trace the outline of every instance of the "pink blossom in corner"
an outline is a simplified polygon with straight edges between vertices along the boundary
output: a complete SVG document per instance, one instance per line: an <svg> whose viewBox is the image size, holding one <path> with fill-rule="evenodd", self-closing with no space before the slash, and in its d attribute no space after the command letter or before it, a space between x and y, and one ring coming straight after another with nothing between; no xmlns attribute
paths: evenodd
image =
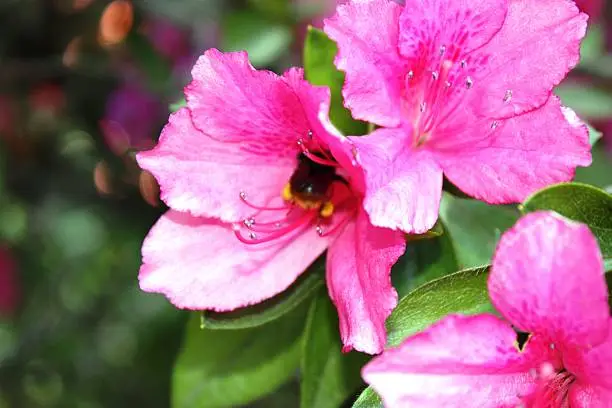
<svg viewBox="0 0 612 408"><path fill-rule="evenodd" d="M537 189L552 183L570 180L577 166L585 166L591 162L587 129L568 108L563 108L551 91L578 61L580 42L585 33L587 17L569 0L415 0L402 5L390 0L354 0L339 6L334 17L325 21L325 32L338 43L339 51L335 64L347 74L343 92L346 105L357 119L369 121L381 127L368 136L354 139L359 151L358 161L365 168L367 192L364 205L374 225L420 233L432 228L437 218L444 175L468 195L490 203L518 202Z"/></svg>
<svg viewBox="0 0 612 408"><path fill-rule="evenodd" d="M143 262L139 277L142 290L164 294L180 308L228 311L260 302L282 292L327 248L327 279L330 296L339 310L341 336L346 350L353 348L370 353L381 352L385 342L384 322L398 300L390 281L390 268L404 251L406 244L401 233L372 226L361 208L364 187L362 170L356 165L351 143L331 126L327 118L330 97L328 89L309 86L300 69L290 69L282 77L268 71L257 71L250 65L246 52L224 53L211 49L201 56L192 71L193 81L185 89L187 106L171 116L156 148L136 156L140 166L153 174L160 184L162 198L171 209L155 225L143 244Z"/></svg>
<svg viewBox="0 0 612 408"><path fill-rule="evenodd" d="M383 398L386 407L465 407L483 408L518 407L541 408L550 407L595 408L612 407L612 325L602 259L595 238L586 226L572 222L550 212L540 212L525 216L501 238L493 262L488 284L491 301L506 320L487 314L471 316L450 315L422 332L407 339L397 348L386 351L363 369L363 377ZM512 326L531 335L520 350L517 335Z"/></svg>

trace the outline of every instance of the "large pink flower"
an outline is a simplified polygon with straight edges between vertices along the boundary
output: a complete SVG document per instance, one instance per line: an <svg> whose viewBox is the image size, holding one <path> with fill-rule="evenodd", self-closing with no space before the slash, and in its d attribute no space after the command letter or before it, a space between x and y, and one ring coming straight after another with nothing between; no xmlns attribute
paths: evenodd
<svg viewBox="0 0 612 408"><path fill-rule="evenodd" d="M587 130L570 109L563 108L551 91L578 61L580 40L585 34L587 17L569 0L413 0L402 6L390 0L354 0L338 7L336 15L325 22L325 31L340 47L335 64L347 74L343 91L346 105L356 118L372 122L383 128L354 141L362 155L359 159L366 172L367 195L364 205L374 225L402 229L408 232L425 232L436 222L444 175L467 194L490 203L518 202L534 191L551 183L570 180L576 167L591 163Z"/></svg>
<svg viewBox="0 0 612 408"><path fill-rule="evenodd" d="M390 268L406 248L401 233L372 226L361 206L364 188L362 171L356 163L350 141L338 134L328 121L329 91L306 84L301 69L291 69L282 76L253 69L244 52L222 54L213 48L200 58L192 71L193 81L186 89L187 106L171 116L156 148L138 155L139 164L154 175L160 184L163 199L171 208L152 229L143 245L143 265L140 272L140 286L144 291L164 293L177 307L227 311L259 302L285 290L327 247L327 279L330 296L338 308L341 334L346 350L353 348L370 353L380 352L385 344L384 321L396 304L397 296L390 282Z"/></svg>
<svg viewBox="0 0 612 408"><path fill-rule="evenodd" d="M488 314L469 316L451 315L422 332L406 340L400 347L387 351L364 368L363 376L382 397L387 407L460 407L491 408L524 406L529 407L612 407L612 327L602 258L595 239L586 226L568 221L552 213L542 212L525 216L510 230L502 236L495 255L488 285L492 302L507 321ZM517 347L517 334L510 325L531 335L521 350Z"/></svg>

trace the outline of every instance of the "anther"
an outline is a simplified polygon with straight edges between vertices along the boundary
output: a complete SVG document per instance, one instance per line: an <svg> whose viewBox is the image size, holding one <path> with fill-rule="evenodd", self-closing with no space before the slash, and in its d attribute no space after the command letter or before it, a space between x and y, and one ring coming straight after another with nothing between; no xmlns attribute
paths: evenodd
<svg viewBox="0 0 612 408"><path fill-rule="evenodd" d="M244 220L243 223L246 226L244 227L251 228L255 223L255 219L251 217Z"/></svg>
<svg viewBox="0 0 612 408"><path fill-rule="evenodd" d="M319 225L317 225L315 229L318 235L321 236L322 236L324 231L323 232L323 228Z"/></svg>
<svg viewBox="0 0 612 408"><path fill-rule="evenodd" d="M257 235L254 232L250 232L249 234L249 238L253 240L257 239Z"/></svg>
<svg viewBox="0 0 612 408"><path fill-rule="evenodd" d="M313 134L312 130L309 130L307 136L308 134L308 138L311 139L312 139L313 135Z"/></svg>
<svg viewBox="0 0 612 408"><path fill-rule="evenodd" d="M414 76L414 72L411 70L410 70L407 75L407 77L410 81L411 78L412 80Z"/></svg>
<svg viewBox="0 0 612 408"><path fill-rule="evenodd" d="M240 191L239 195L242 200L246 200L247 195L246 192L242 191Z"/></svg>

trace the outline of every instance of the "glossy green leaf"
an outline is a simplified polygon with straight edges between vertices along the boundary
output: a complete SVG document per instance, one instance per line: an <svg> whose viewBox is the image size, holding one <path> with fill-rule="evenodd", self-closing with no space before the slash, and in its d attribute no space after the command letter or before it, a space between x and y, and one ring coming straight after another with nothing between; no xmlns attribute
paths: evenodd
<svg viewBox="0 0 612 408"><path fill-rule="evenodd" d="M552 210L570 219L586 224L597 238L604 260L609 263L612 258L612 196L604 191L586 184L574 183L562 183L542 190L527 198L520 209L525 213L541 210Z"/></svg>
<svg viewBox="0 0 612 408"><path fill-rule="evenodd" d="M391 347L399 345L404 339L426 328L451 313L467 314L468 315L495 311L488 297L487 287L488 267L480 267L461 271L430 282L418 288L401 299L398 305L386 322L388 335L387 345ZM367 388L356 401L352 408L383 408L380 399L371 388Z"/></svg>
<svg viewBox="0 0 612 408"><path fill-rule="evenodd" d="M183 345L174 368L173 379L173 408L204 408L231 407L251 402L273 391L293 376L299 366L302 342L302 337L307 308L301 307L269 324L249 329L226 331L200 329L200 317L196 314L189 320Z"/></svg>
<svg viewBox="0 0 612 408"><path fill-rule="evenodd" d="M465 270L431 281L421 286L402 298L396 308L386 322L388 337L388 346L396 346L407 337L425 328L450 313L473 314L492 311L493 309L488 297L487 286L488 267L479 267Z"/></svg>
<svg viewBox="0 0 612 408"><path fill-rule="evenodd" d="M501 233L513 225L518 218L519 213L514 207L500 206L494 206L475 200L458 198L445 192L442 199L440 210L440 216L446 229L450 234L460 268L475 267L489 263L496 245Z"/></svg>
<svg viewBox="0 0 612 408"><path fill-rule="evenodd" d="M324 285L324 268L325 262L323 257L314 263L294 284L277 296L262 303L231 312L223 313L219 313L210 311L202 313L202 323L207 329L224 330L242 329L260 326L283 316L291 311L308 299L321 287Z"/></svg>
<svg viewBox="0 0 612 408"><path fill-rule="evenodd" d="M342 346L339 335L337 311L329 299L326 291L320 291L310 307L304 338L304 346L301 367L301 408L337 408L361 387L365 385L361 379L360 372L361 368L370 357L356 352L342 353Z"/></svg>
<svg viewBox="0 0 612 408"><path fill-rule="evenodd" d="M358 135L365 134L367 130L367 123L354 120L349 111L343 106L342 89L344 82L344 74L337 70L333 62L338 50L336 44L322 31L309 26L304 48L304 66L306 78L309 82L315 85L328 86L331 91L331 97L330 118L333 124L346 135Z"/></svg>
<svg viewBox="0 0 612 408"><path fill-rule="evenodd" d="M225 51L236 51L245 50L249 53L249 58L252 64L257 67L263 67L271 64L285 53L287 52L293 39L291 28L283 23L271 20L262 15L249 11L235 11L227 15L222 23L222 27L221 48Z"/></svg>
<svg viewBox="0 0 612 408"><path fill-rule="evenodd" d="M406 251L394 266L392 270L392 277L393 283L400 297L406 294L415 288L429 281L449 274L455 272L459 269L452 240L449 232L445 230L440 221L437 231L440 235L431 238L408 241Z"/></svg>

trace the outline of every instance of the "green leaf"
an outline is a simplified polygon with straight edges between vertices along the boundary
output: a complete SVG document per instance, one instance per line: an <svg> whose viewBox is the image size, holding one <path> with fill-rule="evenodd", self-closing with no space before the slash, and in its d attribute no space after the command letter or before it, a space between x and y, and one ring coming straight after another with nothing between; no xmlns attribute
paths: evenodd
<svg viewBox="0 0 612 408"><path fill-rule="evenodd" d="M394 286L401 297L415 288L431 280L453 273L459 269L451 237L448 231L444 231L442 224L438 222L440 235L433 238L408 241L406 251L393 267L392 272L392 278Z"/></svg>
<svg viewBox="0 0 612 408"><path fill-rule="evenodd" d="M559 96L564 104L574 109L579 116L589 119L606 119L612 116L612 95L599 88L581 83L565 83L555 89L555 93Z"/></svg>
<svg viewBox="0 0 612 408"><path fill-rule="evenodd" d="M301 351L301 342L307 308L301 307L280 319L265 325L250 329L226 331L220 331L201 329L197 313L189 320L183 345L174 369L173 378L173 408L202 408L231 407L248 403L270 393L292 377L298 369Z"/></svg>
<svg viewBox="0 0 612 408"><path fill-rule="evenodd" d="M177 111L183 107L187 106L187 103L185 98L183 96L183 98L174 103L170 104L169 107L169 111L172 113Z"/></svg>
<svg viewBox="0 0 612 408"><path fill-rule="evenodd" d="M210 312L202 312L202 323L205 328L218 330L220 329L227 330L242 329L260 326L277 319L283 316L311 297L315 291L324 285L324 278L323 278L325 262L324 258L320 258L289 288L273 298L258 304L231 312L224 313Z"/></svg>
<svg viewBox="0 0 612 408"><path fill-rule="evenodd" d="M488 267L481 267L461 271L430 282L418 288L400 300L398 305L386 322L388 336L387 347L398 346L406 338L426 328L451 313L456 313L469 315L488 312L495 312L489 300L487 288ZM371 388L367 388L356 401L352 408L383 408L380 399Z"/></svg>
<svg viewBox="0 0 612 408"><path fill-rule="evenodd" d="M492 206L482 202L470 199L461 199L445 193L442 199L440 210L440 215L446 230L450 232L454 246L457 260L461 268L468 268L488 264L490 261L497 242L502 232L512 226L518 218L519 214L514 207L498 206Z"/></svg>
<svg viewBox="0 0 612 408"><path fill-rule="evenodd" d="M293 39L291 28L287 25L274 21L270 20L259 14L247 11L236 11L227 14L223 21L222 32L221 49L228 51L234 51L245 50L249 53L249 58L252 64L257 67L267 66L271 64L288 51L290 45Z"/></svg>
<svg viewBox="0 0 612 408"><path fill-rule="evenodd" d="M367 129L367 123L353 119L349 111L343 106L342 87L344 83L344 74L337 70L333 62L338 50L336 44L322 31L312 27L309 27L305 42L304 51L304 64L306 79L314 85L327 86L331 89L331 97L330 118L333 124L346 135L361 135L366 133Z"/></svg>
<svg viewBox="0 0 612 408"><path fill-rule="evenodd" d="M309 312L305 333L301 367L302 378L301 385L301 408L337 408L363 385L360 374L361 368L370 357L356 352L342 353L342 346L339 335L337 312L327 295L326 291L320 291L318 296L314 299Z"/></svg>
<svg viewBox="0 0 612 408"><path fill-rule="evenodd" d="M368 387L361 394L355 402L351 408L384 408L380 397L376 394L372 388Z"/></svg>
<svg viewBox="0 0 612 408"><path fill-rule="evenodd" d="M602 138L603 134L603 133L598 131L591 126L587 124L587 126L589 130L589 141L591 145L592 146L593 146Z"/></svg>
<svg viewBox="0 0 612 408"><path fill-rule="evenodd" d="M396 346L407 337L425 328L450 313L475 314L489 311L493 311L488 295L487 286L488 267L478 267L457 272L427 283L413 291L401 299L398 305L386 322L388 337L388 346Z"/></svg>
<svg viewBox="0 0 612 408"><path fill-rule="evenodd" d="M552 210L570 219L586 224L597 238L604 260L608 263L612 258L612 196L604 191L586 184L574 183L562 183L539 191L527 198L521 207L522 212L527 213L540 210Z"/></svg>

